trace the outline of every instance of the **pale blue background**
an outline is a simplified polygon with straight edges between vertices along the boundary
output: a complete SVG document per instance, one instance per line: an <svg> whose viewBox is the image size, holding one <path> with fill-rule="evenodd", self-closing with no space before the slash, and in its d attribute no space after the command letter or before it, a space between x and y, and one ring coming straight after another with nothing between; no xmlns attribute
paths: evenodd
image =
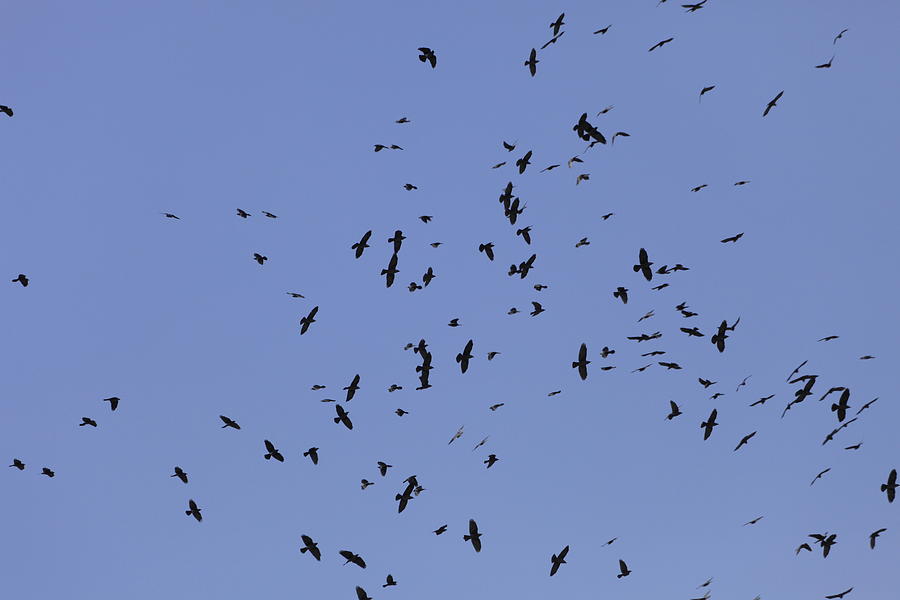
<svg viewBox="0 0 900 600"><path fill-rule="evenodd" d="M26 272L32 285L2 285L0 457L24 459L27 471L5 470L0 485L0 597L20 600L59 598L352 598L357 584L375 598L686 598L702 595L695 587L712 576L714 598L814 599L855 586L851 600L893 598L900 521L877 487L900 461L896 436L897 286L898 5L892 1L715 1L688 15L676 3L631 2L7 2L0 28L0 99L17 113L0 119L0 261L7 280ZM783 379L803 359L820 378L816 391L847 384L854 408L878 395L882 399L824 449L820 443L837 421L817 395L779 419L793 389ZM567 170L564 161L585 149L570 128L585 110L602 131L633 135L585 154L585 164ZM690 266L657 293L630 269L641 246L655 262ZM527 207L518 224L534 226L529 249L504 220L496 197L510 178ZM415 356L401 347L426 337L434 354L433 389L416 393ZM357 372L363 386L349 407L355 430L333 425L330 403ZM725 354L677 329L695 324L705 333L741 315ZM551 36L547 25L564 9L566 35L543 52L533 80L521 62ZM377 276L391 254L386 240L397 227L406 233L394 289ZM839 533L831 556L792 553L809 532ZM654 347L686 369L629 374ZM411 473L428 489L398 516L393 498ZM583 341L594 361L586 383L569 367ZM481 555L460 539L471 516L484 532ZM539 256L527 280L506 277L506 269L535 252ZM477 357L462 377L453 358L471 337ZM403 286L432 266L438 276L428 289L411 294ZM323 562L298 553L301 532L319 540ZM568 543L568 563L550 580L548 557ZM337 551L346 548L362 554L370 568L344 567ZM373 228L372 247L356 262L348 246ZM705 443L699 424L715 406L721 425ZM274 440L287 462L263 461L263 438ZM318 322L301 338L297 320L319 304ZM436 49L437 70L417 61L417 46ZM530 148L534 165L518 177L511 163ZM189 497L205 510L201 525L183 515ZM510 305L529 310L540 299L546 314L506 316ZM664 332L659 343L626 342L625 335ZM475 250L488 239L497 244L494 264ZM683 300L701 316L685 320L672 308ZM317 468L299 455L312 444L321 448ZM664 420L670 398L686 413L671 423ZM610 295L619 284L632 289L627 307ZM218 414L235 417L243 430L221 430ZM188 486L168 477L176 463L190 474ZM780 105L762 120L764 104L784 88ZM372 153L374 143L400 144L405 151ZM619 557L634 570L626 580L615 579ZM123 398L115 415L99 399L113 395ZM753 429L759 434L736 455L733 446ZM97 418L99 429L76 427L82 415ZM873 553L866 536L888 526ZM378 459L395 465L384 480L376 472ZM481 461L492 451L502 460L487 472ZM618 350L608 362L596 355L604 344ZM750 409L748 403L773 392L769 405ZM651 53L646 48L671 35L676 41ZM37 475L44 464L57 471L53 481ZM520 143L510 155L499 146L503 139ZM832 471L810 488L811 477L828 466ZM253 251L270 257L263 268L252 261ZM698 375L721 382L705 392ZM717 240L744 231L736 246ZM400 585L382 591L388 571ZM813 70L835 53L832 70ZM718 86L697 103L700 87ZM463 439L446 443L464 423ZM658 316L635 323L651 307Z"/></svg>

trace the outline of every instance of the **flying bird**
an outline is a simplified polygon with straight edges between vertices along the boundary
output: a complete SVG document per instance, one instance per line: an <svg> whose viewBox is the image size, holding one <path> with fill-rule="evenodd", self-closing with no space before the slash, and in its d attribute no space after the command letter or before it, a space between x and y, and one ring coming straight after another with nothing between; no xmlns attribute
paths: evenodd
<svg viewBox="0 0 900 600"><path fill-rule="evenodd" d="M715 420L717 416L717 410L713 409L710 415L707 420L701 423L701 426L704 430L704 440L707 440L710 436L715 426L719 425Z"/></svg>
<svg viewBox="0 0 900 600"><path fill-rule="evenodd" d="M29 278L24 274L20 273L16 278L11 280L11 282L16 283L20 283L23 287L27 287L29 283Z"/></svg>
<svg viewBox="0 0 900 600"><path fill-rule="evenodd" d="M352 422L349 418L349 412L344 410L342 406L336 403L335 407L337 416L333 418L335 424L342 423L348 430L352 430L353 426Z"/></svg>
<svg viewBox="0 0 900 600"><path fill-rule="evenodd" d="M648 282L652 279L653 273L650 267L654 264L648 260L648 256L647 251L642 247L639 252L639 259L638 264L633 265L633 271L636 273L640 271Z"/></svg>
<svg viewBox="0 0 900 600"><path fill-rule="evenodd" d="M284 457L274 445L268 440L264 440L264 444L267 451L264 457L267 460L274 458L276 460L280 462L284 462Z"/></svg>
<svg viewBox="0 0 900 600"><path fill-rule="evenodd" d="M554 22L550 23L549 27L552 29L554 36L558 35L561 27L565 24L563 18L564 20L565 13L561 13Z"/></svg>
<svg viewBox="0 0 900 600"><path fill-rule="evenodd" d="M667 420L671 420L678 416L682 414L678 406L675 402L670 400L670 413L666 417Z"/></svg>
<svg viewBox="0 0 900 600"><path fill-rule="evenodd" d="M842 39L844 33L845 33L850 30L848 29L844 29L834 38L833 43L833 45L836 44L837 40Z"/></svg>
<svg viewBox="0 0 900 600"><path fill-rule="evenodd" d="M551 577L556 574L559 568L562 564L566 564L565 558L569 550L569 546L568 545L562 549L559 554L553 554L551 557L551 563L550 575Z"/></svg>
<svg viewBox="0 0 900 600"><path fill-rule="evenodd" d="M625 577L631 574L631 572L628 568L627 564L623 560L619 559L619 568L620 572L621 573L617 574L617 578Z"/></svg>
<svg viewBox="0 0 900 600"><path fill-rule="evenodd" d="M826 600L830 600L841 599L848 594L855 588L852 587L840 593L826 596L825 597Z"/></svg>
<svg viewBox="0 0 900 600"><path fill-rule="evenodd" d="M176 477L180 479L183 483L188 484L188 476L186 472L179 466L174 466L174 474L170 475L170 477Z"/></svg>
<svg viewBox="0 0 900 600"><path fill-rule="evenodd" d="M316 542L309 536L305 534L301 535L301 540L303 541L304 545L300 550L301 553L309 552L317 561L321 561L321 553Z"/></svg>
<svg viewBox="0 0 900 600"><path fill-rule="evenodd" d="M536 73L536 66L538 62L540 62L537 58L537 52L535 48L532 48L528 59L524 63L525 66L528 66L531 76L534 77ZM520 169L520 173L522 172Z"/></svg>
<svg viewBox="0 0 900 600"><path fill-rule="evenodd" d="M424 63L424 62L428 61L431 65L432 69L436 67L436 56L433 50L429 48L425 47L418 48L420 53L418 57L420 61Z"/></svg>
<svg viewBox="0 0 900 600"><path fill-rule="evenodd" d="M576 368L581 379L586 381L587 375L587 365L591 363L591 361L587 359L587 347L585 343L582 343L579 350L577 362L572 362L572 368Z"/></svg>
<svg viewBox="0 0 900 600"><path fill-rule="evenodd" d="M25 463L24 463L19 459L17 458L13 460L13 464L9 465L9 467L14 467L21 471L25 469Z"/></svg>
<svg viewBox="0 0 900 600"><path fill-rule="evenodd" d="M223 415L219 415L219 419L220 418L224 424L222 427L223 428L229 427L240 431L240 425L229 417Z"/></svg>
<svg viewBox="0 0 900 600"><path fill-rule="evenodd" d="M735 243L745 234L742 232L736 235L720 240L721 243L726 243L730 242Z"/></svg>
<svg viewBox="0 0 900 600"><path fill-rule="evenodd" d="M301 326L300 335L306 333L312 323L316 322L314 318L318 311L319 307L315 306L308 314L307 316L301 318L300 321Z"/></svg>
<svg viewBox="0 0 900 600"><path fill-rule="evenodd" d="M654 50L658 48L660 48L666 44L669 43L675 39L671 37L666 39L665 39L657 43L648 50L648 52L652 52Z"/></svg>
<svg viewBox="0 0 900 600"><path fill-rule="evenodd" d="M360 389L359 385L360 379L360 375L356 374L349 385L342 389L347 392L345 402L351 401L355 395L356 391Z"/></svg>
<svg viewBox="0 0 900 600"><path fill-rule="evenodd" d="M833 55L827 62L822 64L818 65L815 66L816 69L831 68L834 57Z"/></svg>
<svg viewBox="0 0 900 600"><path fill-rule="evenodd" d="M309 457L313 464L316 465L318 464L318 452L319 448L315 447L310 447L307 451L303 452L303 457Z"/></svg>
<svg viewBox="0 0 900 600"><path fill-rule="evenodd" d="M201 509L200 509L192 498L189 501L189 509L185 511L185 514L189 516L193 516L198 522L202 521Z"/></svg>
<svg viewBox="0 0 900 600"><path fill-rule="evenodd" d="M740 441L738 445L735 447L734 451L736 451L742 447L742 446L747 444L751 438L755 436L757 432L755 431L745 436L744 436Z"/></svg>
<svg viewBox="0 0 900 600"><path fill-rule="evenodd" d="M702 99L702 96L711 91L715 89L717 87L714 85L710 85L712 86L707 86L702 88L698 97Z"/></svg>
<svg viewBox="0 0 900 600"><path fill-rule="evenodd" d="M763 116L767 116L771 109L776 106L778 101L783 95L785 91L781 91L768 103L764 111Z"/></svg>
<svg viewBox="0 0 900 600"><path fill-rule="evenodd" d="M879 535L888 530L885 528L881 528L876 531L872 532L869 536L869 544L871 549L875 549L876 544L876 540L879 536Z"/></svg>
<svg viewBox="0 0 900 600"><path fill-rule="evenodd" d="M478 530L478 526L474 519L470 519L468 528L469 534L463 536L464 541L470 541L476 552L480 552L482 547L481 540L482 535Z"/></svg>
<svg viewBox="0 0 900 600"><path fill-rule="evenodd" d="M897 473L896 469L892 469L888 476L887 482L885 484L881 484L880 489L882 492L886 492L887 498L889 503L893 502L895 498L896 490L898 486L897 481Z"/></svg>
<svg viewBox="0 0 900 600"><path fill-rule="evenodd" d="M351 249L355 250L355 258L359 259L362 255L365 249L369 247L368 242L372 234L372 230L368 230L362 237L359 242L355 243L351 246Z"/></svg>
<svg viewBox="0 0 900 600"><path fill-rule="evenodd" d="M342 557L346 559L345 565L351 563L355 564L361 568L366 569L366 564L363 558L359 555L352 552L348 550L342 550L338 552Z"/></svg>

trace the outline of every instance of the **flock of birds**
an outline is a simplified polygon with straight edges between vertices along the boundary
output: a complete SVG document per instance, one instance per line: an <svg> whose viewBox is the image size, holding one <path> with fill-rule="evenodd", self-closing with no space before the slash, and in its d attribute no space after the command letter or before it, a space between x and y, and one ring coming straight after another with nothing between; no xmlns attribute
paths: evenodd
<svg viewBox="0 0 900 600"><path fill-rule="evenodd" d="M818 398L819 403L833 394L839 394L830 407L836 421L835 428L824 437L823 446L856 421L878 398L865 402L851 415L851 389L843 385L830 386ZM633 272L648 283L657 282L651 289L658 292L671 284L660 279L690 268L678 263L671 266L654 262L646 248L638 248ZM805 400L819 394L819 375L805 371L806 360L788 374L786 383L797 386L781 414L782 418ZM725 318L709 331L702 331L699 325L680 327L680 332L692 338L707 338L718 352L724 353L740 322L740 316L730 323ZM608 138L585 112L574 122L572 129L579 140L588 143L587 150L631 135L620 130ZM572 367L580 380L588 380L593 362L611 357L616 351L606 345L594 354L585 342L573 349ZM430 388L433 357L424 338L409 344L403 350L412 350L421 361L414 367L419 391ZM357 373L344 389L343 404L329 397L321 401L334 403L334 423L351 431L354 427L347 406L360 388L361 376ZM393 286L399 273L400 253L406 238L400 229L385 240L392 250L387 264L380 272L388 288ZM498 195L504 217L514 229L526 206L515 193L515 184L511 180ZM813 544L821 547L823 557L828 557L839 536L835 533L815 532L797 546L794 553L813 552ZM416 475L409 475L395 495L399 514L424 490ZM538 256L534 253L509 267L507 276L526 279L536 267ZM654 360L667 353L656 348L640 356L655 359L632 372L642 372L655 365L670 370L683 369L675 360ZM889 504L894 502L898 486L896 469L888 469L879 489ZM481 553L484 535L474 519L470 519L462 540ZM476 357L474 340L470 338L454 359L463 375ZM298 552L321 562L322 554L317 541L304 532ZM548 24L553 37L539 48L543 51L560 40L565 33L565 13ZM704 441L711 437L719 423L716 407L699 424ZM549 576L557 575L570 550L568 545L549 556ZM355 259L361 259L372 242L373 231L368 230L350 248ZM408 284L409 293L425 289L437 276L430 266L420 278ZM299 321L299 336L309 334L320 307L314 306ZM419 47L418 60L436 70L439 56L431 47ZM285 462L285 456L271 440L263 440L264 459ZM532 163L533 152L529 150L514 161L516 174L523 175ZM364 557L344 548L337 553L347 562L366 569ZM532 77L538 75L538 48L531 49L524 63ZM199 522L203 520L202 508L191 497L184 514ZM637 344L662 339L663 333L657 331L626 337ZM485 241L474 250L494 262L494 241ZM623 283L612 290L612 296L627 305L630 291ZM763 118L778 105L785 92L781 90L762 108ZM673 308L686 320L698 316L684 301ZM229 416L219 415L223 429L241 430L240 424ZM676 401L669 401L670 409L665 419L671 421L683 415ZM531 225L514 230L526 245L531 245ZM738 451L751 442L757 430L742 436L732 451ZM176 465L171 476L189 485L188 472ZM625 560L619 559L618 580L633 575ZM708 0L681 5L688 13L703 10ZM876 539L888 529L883 527L868 534L869 548L876 549ZM301 454L317 466L319 448L311 447ZM374 144L374 152L403 149L398 144ZM658 51L675 40L671 36L652 45L648 52ZM536 317L546 311L541 302L532 301L531 317ZM30 278L21 272L11 282L28 288ZM122 401L118 396L103 399L114 413ZM721 243L737 243L744 235L744 231L720 239ZM97 421L86 415L77 426L97 428ZM23 472L28 467L22 459L14 458L9 466ZM386 477L392 466L380 460L377 465L381 477ZM776 395L772 394L755 400L750 406L763 406ZM698 381L704 390L719 383L699 376ZM489 469L500 460L493 452L483 462ZM359 600L372 600L362 586L355 587ZM252 253L252 259L262 266L269 259L264 254ZM393 575L386 574L384 588L399 585ZM713 84L699 90L699 100L717 88ZM852 593L853 587L824 598L837 599ZM238 207L236 217L248 220L253 214ZM699 587L708 589L700 600L710 598L711 578ZM516 143L502 142L503 149L509 153L516 151ZM813 485L831 470L827 467L815 476L809 485ZM432 531L437 537L449 530L444 523ZM51 479L56 473L44 465L40 473ZM825 63L814 66L818 69L832 68L834 55ZM584 161L578 154L567 161L569 167ZM465 431L461 426L447 444L460 439ZM578 174L576 185L589 180L589 173ZM611 24L592 32L596 35L608 34ZM0 105L0 111L12 118L13 109ZM493 350L485 353L488 362L501 353ZM549 286L537 282L532 288L539 293ZM819 339L823 344L839 338L834 334ZM587 237L574 244L578 248L591 244ZM860 450L862 442L844 447L848 451ZM541 172L550 172L562 164L548 164ZM404 126L412 121L404 116L394 122ZM430 214L418 217L426 225L434 218ZM493 412L502 408L503 401L487 407ZM276 220L279 216L262 210L263 217ZM611 105L598 112L598 119L613 109ZM287 292L294 299L305 299L303 293ZM689 191L696 193L709 186L702 183ZM449 321L448 327L461 326L458 317ZM362 478L360 485L363 490L374 483ZM744 524L751 527L765 517L760 516ZM410 192L419 188L408 182L402 186ZM164 211L165 218L179 220L180 216ZM399 418L409 413L399 407L394 411ZM654 317L655 312L650 310L638 322ZM602 372L617 368L609 364L598 367ZM845 28L832 41L836 45L846 32ZM497 170L508 163L504 160L490 167ZM389 392L403 389L399 384L391 384ZM313 385L312 391L325 390L325 385ZM473 450L483 447L488 438L482 439ZM722 397L724 392L714 392L710 399ZM740 180L733 185L745 186L751 182ZM736 391L747 384L748 376L738 385ZM876 357L866 354L859 359L870 360ZM513 306L507 314L521 312ZM614 212L601 216L607 221ZM559 394L562 390L554 390L548 396ZM612 545L617 537L603 545ZM436 249L441 242L430 244Z"/></svg>

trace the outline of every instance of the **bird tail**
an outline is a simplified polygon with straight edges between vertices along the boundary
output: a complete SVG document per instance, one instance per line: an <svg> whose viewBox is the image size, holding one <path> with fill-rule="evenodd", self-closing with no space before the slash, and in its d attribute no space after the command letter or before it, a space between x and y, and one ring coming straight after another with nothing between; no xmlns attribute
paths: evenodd
<svg viewBox="0 0 900 600"><path fill-rule="evenodd" d="M887 490L888 488L887 484L881 484L880 489L883 492Z"/></svg>
<svg viewBox="0 0 900 600"><path fill-rule="evenodd" d="M472 536L466 535L464 535L464 541L470 541L471 537Z"/></svg>
<svg viewBox="0 0 900 600"><path fill-rule="evenodd" d="M618 573L617 578L621 578L625 575L621 574L619 574Z"/></svg>
<svg viewBox="0 0 900 600"><path fill-rule="evenodd" d="M271 459L272 455L267 453L267 454L264 455L264 458L267 460Z"/></svg>
<svg viewBox="0 0 900 600"><path fill-rule="evenodd" d="M306 553L309 549L305 547L304 547L300 549L301 554L302 553Z"/></svg>
<svg viewBox="0 0 900 600"><path fill-rule="evenodd" d="M839 408L839 406L838 405L833 403L831 406L831 411L834 412L838 410Z"/></svg>
<svg viewBox="0 0 900 600"><path fill-rule="evenodd" d="M191 511L190 510L186 510L185 513L187 515L191 515Z"/></svg>
<svg viewBox="0 0 900 600"><path fill-rule="evenodd" d="M333 419L334 423L336 423L336 424L340 422L340 418L336 417L334 418Z"/></svg>
<svg viewBox="0 0 900 600"><path fill-rule="evenodd" d="M461 363L462 361L462 354L457 354L456 357L456 361L457 363Z"/></svg>

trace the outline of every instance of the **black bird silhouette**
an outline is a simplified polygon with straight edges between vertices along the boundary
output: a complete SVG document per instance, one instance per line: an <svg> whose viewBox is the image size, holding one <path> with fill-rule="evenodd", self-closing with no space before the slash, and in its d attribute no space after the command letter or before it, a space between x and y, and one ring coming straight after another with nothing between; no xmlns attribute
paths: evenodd
<svg viewBox="0 0 900 600"><path fill-rule="evenodd" d="M618 298L622 300L623 304L627 304L628 298L628 289L620 286L617 290L613 292L613 296Z"/></svg>
<svg viewBox="0 0 900 600"><path fill-rule="evenodd" d="M395 254L399 253L403 242L406 238L401 230L395 230L394 235L387 240L388 242L393 244L393 253Z"/></svg>
<svg viewBox="0 0 900 600"><path fill-rule="evenodd" d="M527 225L527 227L520 229L516 230L516 235L523 237L523 239L529 246L531 243L531 239L530 235L531 227Z"/></svg>
<svg viewBox="0 0 900 600"><path fill-rule="evenodd" d="M740 440L740 441L738 445L735 447L734 451L736 451L742 447L742 446L747 444L750 439L755 436L757 432L755 431L745 436Z"/></svg>
<svg viewBox="0 0 900 600"><path fill-rule="evenodd" d="M666 417L667 420L671 420L678 416L682 414L678 406L675 402L670 400L670 413Z"/></svg>
<svg viewBox="0 0 900 600"><path fill-rule="evenodd" d="M372 234L372 230L368 230L362 237L359 242L355 243L351 246L351 249L355 250L355 256L357 259L361 257L365 249L369 247L368 242Z"/></svg>
<svg viewBox="0 0 900 600"><path fill-rule="evenodd" d="M462 352L457 354L456 358L456 362L459 363L462 373L466 372L468 368L469 362L473 357L472 351L473 347L473 340L470 339L466 344Z"/></svg>
<svg viewBox="0 0 900 600"><path fill-rule="evenodd" d="M372 598L368 597L366 592L363 587L357 586L356 587L356 592L358 599L359 600L372 600Z"/></svg>
<svg viewBox="0 0 900 600"><path fill-rule="evenodd" d="M483 464L485 464L488 466L485 468L489 468L492 466L499 460L495 454L490 454L487 459L483 461Z"/></svg>
<svg viewBox="0 0 900 600"><path fill-rule="evenodd" d="M631 574L631 572L628 568L624 560L619 559L619 567L620 573L616 576L619 578L625 577Z"/></svg>
<svg viewBox="0 0 900 600"><path fill-rule="evenodd" d="M844 598L844 596L850 593L854 588L852 587L840 593L826 596L825 597L826 600L831 600L840 599Z"/></svg>
<svg viewBox="0 0 900 600"><path fill-rule="evenodd" d="M819 479L831 470L831 468L826 468L826 469L818 473L812 481L811 480L810 486L811 486Z"/></svg>
<svg viewBox="0 0 900 600"><path fill-rule="evenodd" d="M764 518L764 516L761 516L756 518L745 523L743 526L752 525L753 525L760 521L760 520Z"/></svg>
<svg viewBox="0 0 900 600"><path fill-rule="evenodd" d="M301 326L300 335L306 333L312 323L316 322L314 318L318 311L319 307L315 306L309 313L306 317L301 318L300 321Z"/></svg>
<svg viewBox="0 0 900 600"><path fill-rule="evenodd" d="M9 467L14 467L21 471L25 469L25 464L21 460L17 458L13 460L13 464L9 465Z"/></svg>
<svg viewBox="0 0 900 600"><path fill-rule="evenodd" d="M508 152L511 152L515 149L516 145L516 141L512 144L506 143L505 140L501 142L503 146ZM511 183L510 183L509 186L511 190Z"/></svg>
<svg viewBox="0 0 900 600"><path fill-rule="evenodd" d="M846 416L846 410L851 407L848 403L850 393L850 389L845 389L840 396L838 403L832 403L831 408L832 412L837 412L838 422L843 422Z"/></svg>
<svg viewBox="0 0 900 600"><path fill-rule="evenodd" d="M395 586L398 584L397 583L391 574L386 575L386 583L381 586L385 588L389 586Z"/></svg>
<svg viewBox="0 0 900 600"><path fill-rule="evenodd" d="M705 429L704 430L704 440L707 440L710 436L712 432L714 427L718 425L718 424L715 420L717 416L717 410L713 409L710 415L707 420L701 423L701 428Z"/></svg>
<svg viewBox="0 0 900 600"><path fill-rule="evenodd" d="M777 106L777 101L783 96L784 92L783 90L777 94L767 105L764 111L763 115L765 118L770 111L773 107Z"/></svg>
<svg viewBox="0 0 900 600"><path fill-rule="evenodd" d="M160 213L162 214L167 218L180 220L180 217L177 216L171 213Z"/></svg>
<svg viewBox="0 0 900 600"><path fill-rule="evenodd" d="M366 564L361 556L352 552L348 550L342 550L338 553L347 560L344 565L351 563L355 564L360 567L364 569L366 568Z"/></svg>
<svg viewBox="0 0 900 600"><path fill-rule="evenodd" d="M534 310L529 313L532 317L536 316L543 312L545 312L545 310L539 302L532 301L533 309Z"/></svg>
<svg viewBox="0 0 900 600"><path fill-rule="evenodd" d="M871 549L875 549L876 544L876 540L879 536L879 535L888 530L885 528L881 528L876 531L872 532L869 536L869 543Z"/></svg>
<svg viewBox="0 0 900 600"><path fill-rule="evenodd" d="M229 417L223 415L219 415L219 419L220 418L224 424L222 428L230 427L237 430L240 430L240 425Z"/></svg>
<svg viewBox="0 0 900 600"><path fill-rule="evenodd" d="M481 540L482 535L478 530L478 526L474 519L470 519L468 527L469 534L463 536L464 541L471 541L471 543L476 552L480 552L482 547Z"/></svg>
<svg viewBox="0 0 900 600"><path fill-rule="evenodd" d="M321 553L316 542L309 536L304 533L301 537L304 544L304 547L300 548L300 552L303 553L309 552L317 561L321 561Z"/></svg>
<svg viewBox="0 0 900 600"><path fill-rule="evenodd" d="M690 191L695 193L709 186L707 185L709 184L702 184L700 185L692 188Z"/></svg>
<svg viewBox="0 0 900 600"><path fill-rule="evenodd" d="M561 26L565 24L563 18L564 20L565 13L561 13L554 22L550 23L549 27L552 29L554 36L558 35Z"/></svg>
<svg viewBox="0 0 900 600"><path fill-rule="evenodd" d="M269 218L276 219L278 218L276 214L275 216L273 213L266 211L261 211L263 215Z"/></svg>
<svg viewBox="0 0 900 600"><path fill-rule="evenodd" d="M398 255L395 253L392 255L387 268L381 270L381 275L386 276L386 287L391 287L394 283L396 274L400 272L397 268Z"/></svg>
<svg viewBox="0 0 900 600"><path fill-rule="evenodd" d="M13 114L13 109L12 109L8 106L4 105L0 105L0 112L5 113L8 117L12 117L14 113Z"/></svg>
<svg viewBox="0 0 900 600"><path fill-rule="evenodd" d="M267 259L269 258L265 256L258 253L254 253L253 256L254 259L258 264L263 265Z"/></svg>
<svg viewBox="0 0 900 600"><path fill-rule="evenodd" d="M184 472L182 468L178 466L174 466L174 474L169 477L178 477L183 483L188 484L188 476L186 472Z"/></svg>
<svg viewBox="0 0 900 600"><path fill-rule="evenodd" d="M651 281L653 273L650 267L654 264L648 260L647 251L642 247L639 252L639 259L638 264L633 265L633 272L641 272L647 281Z"/></svg>
<svg viewBox="0 0 900 600"><path fill-rule="evenodd" d="M237 207L236 212L237 216L238 216L245 219L250 216L252 216L247 212Z"/></svg>
<svg viewBox="0 0 900 600"><path fill-rule="evenodd" d="M691 12L695 12L701 9L707 0L700 0L700 2L694 4L690 4L680 5L684 8L688 10L685 11L689 13Z"/></svg>
<svg viewBox="0 0 900 600"><path fill-rule="evenodd" d="M872 400L864 405L857 411L856 415L858 415L873 404L880 398L877 397Z"/></svg>
<svg viewBox="0 0 900 600"><path fill-rule="evenodd" d="M264 440L264 444L267 451L267 453L263 455L265 459L268 460L272 458L280 462L284 462L284 457L272 443L268 440Z"/></svg>
<svg viewBox="0 0 900 600"><path fill-rule="evenodd" d="M425 287L427 287L430 283L436 276L433 271L433 267L428 267L427 271L423 275L422 279Z"/></svg>
<svg viewBox="0 0 900 600"><path fill-rule="evenodd" d="M91 426L96 428L98 426L97 425L96 421L88 417L82 417L82 422L78 424L80 425L78 426Z"/></svg>
<svg viewBox="0 0 900 600"><path fill-rule="evenodd" d="M666 39L665 39L657 43L648 50L648 52L651 52L656 49L661 47L668 43L669 43L675 39L671 37Z"/></svg>
<svg viewBox="0 0 900 600"><path fill-rule="evenodd" d="M418 48L420 54L418 57L420 61L424 63L424 62L428 61L431 65L432 69L436 67L436 56L433 50L429 48L425 47Z"/></svg>
<svg viewBox="0 0 900 600"><path fill-rule="evenodd" d="M831 68L834 57L833 55L827 62L822 64L818 65L815 66L816 69Z"/></svg>
<svg viewBox="0 0 900 600"><path fill-rule="evenodd" d="M555 575L559 568L562 564L566 564L565 558L569 550L569 546L568 545L562 549L559 554L553 554L551 557L551 563L550 576Z"/></svg>
<svg viewBox="0 0 900 600"><path fill-rule="evenodd" d="M614 133L609 143L614 144L616 137L631 137L629 136L631 135L626 132L621 131Z"/></svg>
<svg viewBox="0 0 900 600"><path fill-rule="evenodd" d="M730 242L735 243L745 234L742 232L740 233L730 237L725 238L719 241L722 243L726 243Z"/></svg>
<svg viewBox="0 0 900 600"><path fill-rule="evenodd" d="M16 278L11 280L11 282L16 283L16 282L20 283L23 287L27 287L29 283L29 278L24 274L20 273Z"/></svg>
<svg viewBox="0 0 900 600"><path fill-rule="evenodd" d="M446 532L447 528L447 524L444 524L437 529L432 532L436 535L440 535Z"/></svg>
<svg viewBox="0 0 900 600"><path fill-rule="evenodd" d="M189 503L189 509L185 511L185 514L189 516L193 516L198 522L202 521L201 510L197 505L193 499L190 499L188 505Z"/></svg>
<svg viewBox="0 0 900 600"><path fill-rule="evenodd" d="M55 476L55 472L47 467L43 467L42 470L41 474L45 475L50 478L56 477Z"/></svg>
<svg viewBox="0 0 900 600"><path fill-rule="evenodd" d="M603 35L607 33L611 26L612 25L609 25L604 28L597 30L593 32L594 35L599 34Z"/></svg>
<svg viewBox="0 0 900 600"><path fill-rule="evenodd" d="M480 244L478 250L486 254L490 261L494 261L494 255L493 251L494 245L492 242L489 242L484 244Z"/></svg>
<svg viewBox="0 0 900 600"><path fill-rule="evenodd" d="M518 168L520 174L523 174L530 163L530 159L532 155L532 151L530 150L524 155L519 159L515 163Z"/></svg>
<svg viewBox="0 0 900 600"><path fill-rule="evenodd" d="M305 296L299 293L293 292L286 292L286 294L291 296L292 298L305 299Z"/></svg>
<svg viewBox="0 0 900 600"><path fill-rule="evenodd" d="M303 457L309 457L313 464L316 465L318 464L318 452L319 448L315 447L310 447L307 451L303 452Z"/></svg>
<svg viewBox="0 0 900 600"><path fill-rule="evenodd" d="M713 86L707 86L702 88L698 97L702 99L702 96L711 91L715 89L716 85L711 85Z"/></svg>
<svg viewBox="0 0 900 600"><path fill-rule="evenodd" d="M837 335L831 335L822 338L817 341L822 342L832 341L831 340L837 339L840 337Z"/></svg>
<svg viewBox="0 0 900 600"><path fill-rule="evenodd" d="M843 34L850 30L848 29L843 29L834 39L833 41L833 45L837 43L836 42L837 40L842 38Z"/></svg>
<svg viewBox="0 0 900 600"><path fill-rule="evenodd" d="M887 482L885 484L881 484L880 489L882 492L886 492L887 498L889 503L893 502L895 498L896 490L898 486L897 481L897 473L896 469L892 469L888 476Z"/></svg>
<svg viewBox="0 0 900 600"><path fill-rule="evenodd" d="M534 77L536 73L536 66L538 62L540 62L537 58L537 53L535 48L532 48L528 59L524 63L524 65L529 67L529 70L532 77ZM520 169L520 174L522 171Z"/></svg>
<svg viewBox="0 0 900 600"><path fill-rule="evenodd" d="M697 327L691 328L687 328L683 327L679 329L690 336L697 337L704 337L704 335Z"/></svg>
<svg viewBox="0 0 900 600"><path fill-rule="evenodd" d="M726 320L723 320L720 324L718 328L717 333L711 336L711 341L717 348L720 353L724 352L725 346L725 340L729 336L725 333L728 328Z"/></svg>
<svg viewBox="0 0 900 600"><path fill-rule="evenodd" d="M572 368L577 368L579 376L582 380L586 380L587 376L587 365L591 363L591 361L587 359L587 347L585 343L582 343L579 350L577 362L572 362Z"/></svg>
<svg viewBox="0 0 900 600"><path fill-rule="evenodd" d="M380 473L382 477L386 476L388 469L392 467L392 465L387 464L382 461L378 461L377 464Z"/></svg>
<svg viewBox="0 0 900 600"><path fill-rule="evenodd" d="M347 429L352 430L353 426L352 422L349 418L349 412L344 410L342 406L336 404L335 407L337 415L333 420L335 424L342 423Z"/></svg>
<svg viewBox="0 0 900 600"><path fill-rule="evenodd" d="M345 402L352 400L357 390L359 390L360 375L356 374L349 385L342 389L347 392Z"/></svg>

